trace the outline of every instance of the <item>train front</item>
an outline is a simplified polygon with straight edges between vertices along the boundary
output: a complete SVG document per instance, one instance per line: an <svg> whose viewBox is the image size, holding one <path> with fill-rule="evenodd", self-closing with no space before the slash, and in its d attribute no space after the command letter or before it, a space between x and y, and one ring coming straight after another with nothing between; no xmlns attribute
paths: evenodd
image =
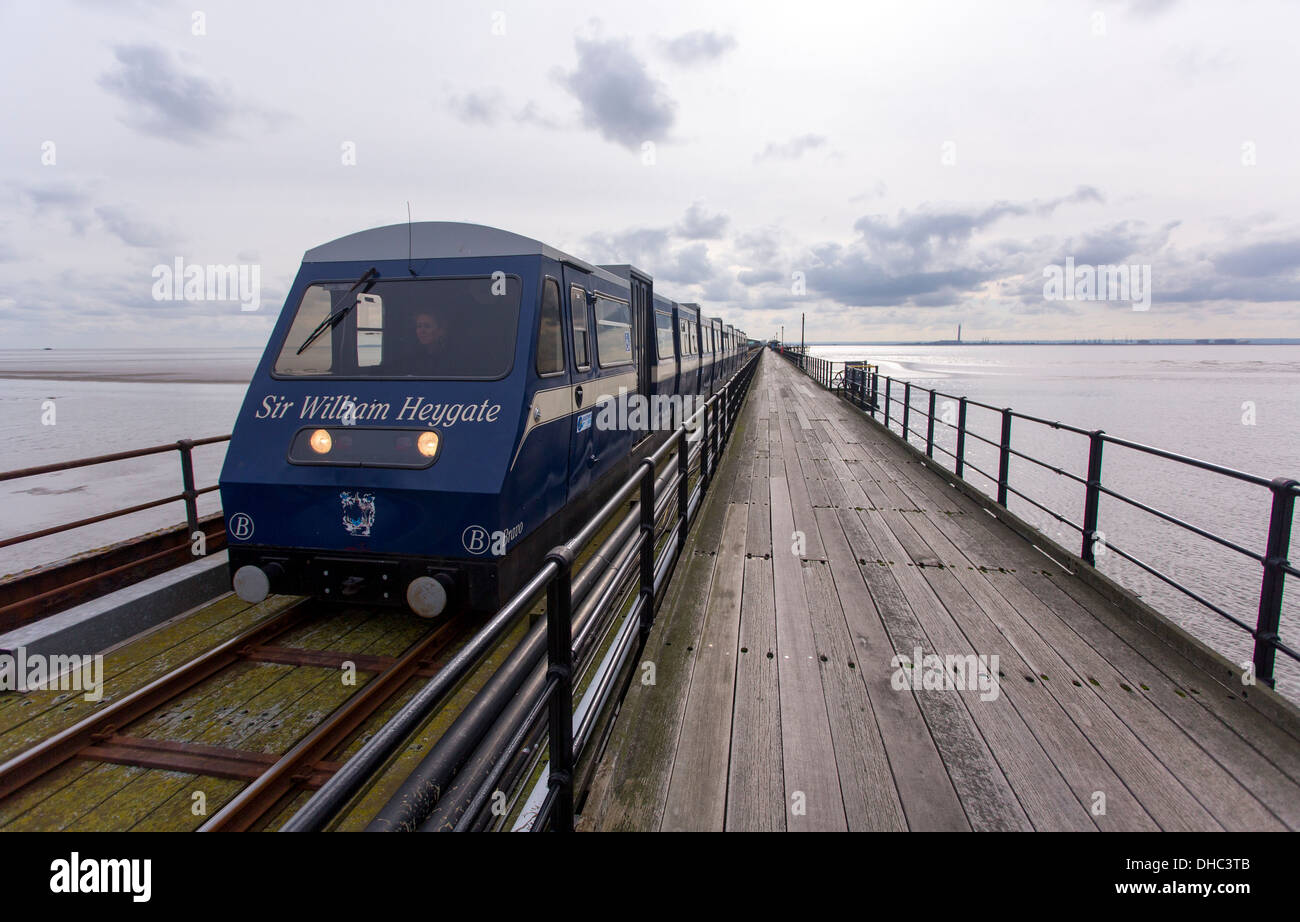
<svg viewBox="0 0 1300 922"><path fill-rule="evenodd" d="M238 417L220 480L234 590L245 601L258 602L273 592L363 603L402 604L429 618L459 605L490 610L500 603L504 568L528 524L547 515L544 482L503 489L521 422L528 337L519 335L521 316L536 309L524 293L538 290L538 258L502 256L408 260L403 239L401 259L304 261Z"/></svg>

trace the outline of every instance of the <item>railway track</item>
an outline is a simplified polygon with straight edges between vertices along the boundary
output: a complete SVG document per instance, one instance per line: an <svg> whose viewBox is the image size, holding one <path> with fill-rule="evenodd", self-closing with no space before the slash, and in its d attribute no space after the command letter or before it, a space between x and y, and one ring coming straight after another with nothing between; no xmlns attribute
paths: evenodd
<svg viewBox="0 0 1300 922"><path fill-rule="evenodd" d="M74 762L108 764L242 782L243 786L199 827L203 831L247 830L269 821L293 797L321 786L339 765L328 758L363 732L366 722L396 698L413 679L436 675L438 658L470 633L468 620L454 617L421 633L396 656L330 649L310 649L279 641L310 625L319 613L319 604L304 600L173 669L140 688L0 764L0 806L39 787L43 781ZM270 664L371 674L369 681L357 677L355 690L326 713L285 751L274 752L131 732L208 687L218 696L225 677L229 685L240 664Z"/></svg>
<svg viewBox="0 0 1300 922"><path fill-rule="evenodd" d="M57 725L0 764L0 829L96 828L231 831L278 828L311 793L326 783L372 731L473 638L478 621L458 616L415 634L425 624L395 610L332 609L325 615L322 604L301 599L198 656L191 657L126 695L65 728ZM520 624L476 653L463 678L450 677L449 694L423 719L425 729L406 743L407 754L388 767L376 765L368 775L376 794L338 814L335 820L358 829L402 778L427 746L442 745L441 735L477 706L476 688L493 686L496 666L515 653L528 625ZM598 531L577 561L581 567L594 554L620 558L619 573L627 570L626 548L614 554L633 533L618 537L613 520ZM370 676L340 701L337 676L347 665ZM656 545L667 541L671 502L665 493L657 505ZM583 663L603 644L603 626L582 633ZM192 812L183 800L203 788L215 811ZM535 618L545 611L540 597L529 608ZM274 715L295 713L281 728ZM49 698L46 712L66 708ZM452 771L469 753L457 753ZM698 476L697 463L691 467L690 482ZM356 628L370 618L372 630ZM278 671L279 683L264 673ZM311 673L299 681L287 675Z"/></svg>

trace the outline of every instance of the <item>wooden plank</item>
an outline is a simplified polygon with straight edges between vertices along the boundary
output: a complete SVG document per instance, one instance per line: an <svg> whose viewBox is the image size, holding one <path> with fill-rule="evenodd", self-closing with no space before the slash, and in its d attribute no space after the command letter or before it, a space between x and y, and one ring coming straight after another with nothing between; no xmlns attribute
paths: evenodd
<svg viewBox="0 0 1300 922"><path fill-rule="evenodd" d="M728 831L783 831L787 827L782 744L780 696L778 682L777 637L772 560L749 556L744 562L744 580L741 607L741 619L731 741L726 822Z"/></svg>
<svg viewBox="0 0 1300 922"><path fill-rule="evenodd" d="M700 550L720 542L724 507L711 501L711 495L680 559L643 652L643 662L654 664L654 685L633 682L624 700L601 767L601 790L598 802L583 807L595 829L646 832L660 828L672 763L681 726L695 645L704 619L715 558Z"/></svg>
<svg viewBox="0 0 1300 922"><path fill-rule="evenodd" d="M821 560L824 556L813 513L812 501L797 454L797 446L792 442L784 442L781 446L772 448L769 465L770 475L775 479L778 469L775 462L781 462L781 476L785 479L792 512L792 529L778 529L775 512L773 516L773 545L776 553L780 554L792 547L794 542L802 538L804 549L801 557Z"/></svg>
<svg viewBox="0 0 1300 922"><path fill-rule="evenodd" d="M1185 660L1180 664L1166 647L1149 638L1144 648L1163 654L1148 659L1089 612L1080 607L1041 574L1020 572L1013 576L1044 601L1053 614L1078 633L1125 676L1126 682L1151 700L1291 830L1300 829L1300 786L1205 704L1218 697L1190 694L1182 689L1201 680ZM1284 744L1269 747L1275 754L1300 748Z"/></svg>
<svg viewBox="0 0 1300 922"><path fill-rule="evenodd" d="M1079 686L1052 683L1052 691L1100 700L1164 768L1180 787L1186 789L1202 809L1228 830L1281 830L1286 827L1188 736L1181 728L1141 695L1115 668L1052 615L1046 605L1026 589L1012 574L990 573L986 577L1011 606L1003 621L1004 630L1015 634L1029 649L1043 652L1045 669L1066 668L1081 676ZM1195 810L1185 820L1191 828L1205 820ZM1147 808L1157 819L1161 818L1154 803ZM1100 708L1090 707L1087 711L1094 714Z"/></svg>
<svg viewBox="0 0 1300 922"><path fill-rule="evenodd" d="M725 821L731 728L741 606L746 520L746 507L730 503L725 514L721 546L716 560L703 631L694 659L681 732L674 757L661 828L666 831L722 831Z"/></svg>
<svg viewBox="0 0 1300 922"><path fill-rule="evenodd" d="M1111 650L1123 658L1125 649L1136 672L1128 672L1128 684L1161 699L1161 708L1197 741L1218 740L1220 761L1234 772L1247 771L1247 788L1257 792L1281 819L1291 824L1291 809L1299 805L1280 780L1300 780L1300 745L1285 733L1279 740L1279 728L1170 647L1078 580L1045 561L1029 544L1016 536L1008 546L1012 571L1061 618L1112 662ZM1005 526L982 514L971 516L931 516L931 522L973 562L988 537L1005 531ZM1144 663L1173 683L1140 680L1138 675L1150 675ZM1198 686L1209 694L1188 693L1182 689ZM1232 742L1234 738L1247 744L1248 753ZM1071 597L1078 594L1083 604Z"/></svg>
<svg viewBox="0 0 1300 922"><path fill-rule="evenodd" d="M819 655L822 679L844 806L850 831L900 831L908 828L880 733L846 626L843 609L827 561L815 561L802 572L814 638Z"/></svg>
<svg viewBox="0 0 1300 922"><path fill-rule="evenodd" d="M1043 607L1027 593L1005 600L1012 604L1001 604L996 593L986 591L982 580L968 578L965 586L981 600L985 614L1022 660L1022 678L1047 689L1107 758L1148 813L1165 828L1198 829L1219 827L1198 797L1184 786L1195 775L1194 786L1213 785L1217 796L1227 796L1233 785L1190 741L1157 712L1149 710L1132 711L1128 694L1108 695L1108 707L1054 646L1032 629L1026 620ZM1155 745L1172 749L1180 760L1190 760L1189 772L1174 774L1172 765L1155 756L1148 734L1161 742ZM1086 645L1073 643L1066 654L1076 665L1081 657L1088 661L1095 672L1105 672L1104 663ZM907 522L926 531L954 557L958 550L946 541L932 521L914 515ZM1249 822L1266 822L1261 806L1248 797L1235 799ZM942 581L941 575L926 573L931 582ZM1002 539L1009 544L1014 536L1006 529ZM1070 638L1061 633L1056 641L1069 644ZM1134 721L1143 732L1134 732ZM999 574L989 571L990 581Z"/></svg>
<svg viewBox="0 0 1300 922"><path fill-rule="evenodd" d="M941 689L913 689L973 829L1027 829L1032 828L960 696ZM886 545L878 548L873 536L889 539L887 526L876 512L852 513L844 516L845 534L856 558L867 562L859 567L880 609L895 651L911 658L918 647L926 655L944 655L928 637L922 623L923 617L932 622L945 616L928 589L917 593L914 586L904 589L905 568L889 561L900 556L901 548Z"/></svg>
<svg viewBox="0 0 1300 922"><path fill-rule="evenodd" d="M1011 673L1019 651L988 625L980 608L960 587L946 567L928 566L912 568L895 566L892 571L931 642L942 656L981 657L1000 672L992 677L999 687L984 694L965 694L962 699L1034 828L1045 830L1086 830L1096 828L1086 809L1088 792L1073 790L1034 735L1024 716L1018 705L1022 698L1032 696L1032 689L1008 688L1000 673ZM901 513L871 513L890 524L890 531L874 532L878 546L900 539L900 532L911 531ZM920 602L932 595L938 605ZM1062 713L1057 719L1063 724L1068 722Z"/></svg>
<svg viewBox="0 0 1300 922"><path fill-rule="evenodd" d="M783 763L788 829L792 831L847 830L846 820L820 674L803 585L802 572L805 562L781 546L778 537L773 559ZM769 467L773 529L775 537L791 533L796 527L783 460L774 456Z"/></svg>
<svg viewBox="0 0 1300 922"><path fill-rule="evenodd" d="M895 652L873 598L868 591L841 525L841 519L852 511L819 511L818 517L836 590L853 646L857 671L865 688L894 775L894 779L909 828L915 831L956 830L971 828L914 695L892 688L893 668L889 665Z"/></svg>

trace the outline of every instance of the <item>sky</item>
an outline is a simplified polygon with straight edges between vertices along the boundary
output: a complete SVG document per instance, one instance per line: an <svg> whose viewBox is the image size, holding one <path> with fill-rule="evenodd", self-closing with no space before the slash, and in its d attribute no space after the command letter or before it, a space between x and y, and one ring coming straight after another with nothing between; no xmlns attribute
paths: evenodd
<svg viewBox="0 0 1300 922"><path fill-rule="evenodd" d="M220 2L0 0L0 81L0 343L10 348L255 346L265 342L306 249L371 226L422 219L482 223L536 238L593 263L633 263L653 275L657 292L696 303L756 336L796 339L802 314L810 341L887 341L968 338L1300 337L1300 53L1300 4L1286 0L1053 0L1049 2L635 2ZM183 264L257 266L261 303L155 299L156 267ZM1116 289L1049 288L1051 273L1128 266Z"/></svg>

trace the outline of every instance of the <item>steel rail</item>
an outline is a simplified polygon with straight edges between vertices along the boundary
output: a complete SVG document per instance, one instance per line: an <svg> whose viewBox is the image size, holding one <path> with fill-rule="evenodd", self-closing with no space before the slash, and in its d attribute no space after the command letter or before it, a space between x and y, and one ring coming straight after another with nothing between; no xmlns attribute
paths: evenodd
<svg viewBox="0 0 1300 922"><path fill-rule="evenodd" d="M399 659L353 694L254 781L243 788L200 828L200 832L248 830L300 784L301 779L319 762L356 732L368 718L400 692L401 688L464 630L464 619L453 619L427 632L415 641Z"/></svg>
<svg viewBox="0 0 1300 922"><path fill-rule="evenodd" d="M70 759L94 743L95 739L122 729L243 658L243 651L280 635L304 621L310 611L310 603L305 600L294 604L268 620L247 630L159 677L121 699L98 710L33 747L17 754L0 766L0 799L9 796Z"/></svg>

